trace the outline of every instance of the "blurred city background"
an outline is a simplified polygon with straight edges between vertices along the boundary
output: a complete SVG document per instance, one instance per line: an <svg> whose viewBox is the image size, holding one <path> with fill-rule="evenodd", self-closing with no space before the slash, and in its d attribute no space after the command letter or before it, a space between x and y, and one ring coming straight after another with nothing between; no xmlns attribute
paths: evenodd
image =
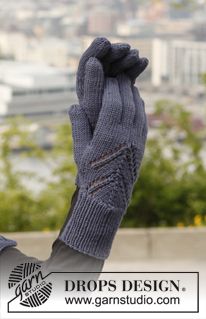
<svg viewBox="0 0 206 319"><path fill-rule="evenodd" d="M136 83L145 102L149 125L149 136L140 178L135 187L131 204L122 223L122 227L156 227L175 226L180 228L206 226L206 220L206 78L206 0L200 0L78 0L8 0L0 0L0 195L0 232L57 230L62 224L67 213L74 188L76 169L73 161L71 129L67 112L68 106L76 101L75 86L75 75L80 56L96 36L107 36L111 42L126 42L150 60L149 68L138 78Z"/></svg>

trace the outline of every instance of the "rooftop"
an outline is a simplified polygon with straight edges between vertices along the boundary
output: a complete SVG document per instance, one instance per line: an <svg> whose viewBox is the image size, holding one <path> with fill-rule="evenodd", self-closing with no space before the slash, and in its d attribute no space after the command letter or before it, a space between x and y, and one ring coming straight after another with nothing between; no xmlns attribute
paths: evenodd
<svg viewBox="0 0 206 319"><path fill-rule="evenodd" d="M74 73L67 69L61 69L43 64L39 64L24 62L20 62L8 60L3 60L5 61L0 61L0 83L7 84L13 87L22 88L46 87L67 86L69 85L69 73Z"/></svg>

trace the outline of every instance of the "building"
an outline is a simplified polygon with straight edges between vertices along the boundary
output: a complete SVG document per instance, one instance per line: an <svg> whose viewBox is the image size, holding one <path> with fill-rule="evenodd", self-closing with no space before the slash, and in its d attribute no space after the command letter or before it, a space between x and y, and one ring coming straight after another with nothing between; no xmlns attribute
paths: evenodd
<svg viewBox="0 0 206 319"><path fill-rule="evenodd" d="M35 64L12 61L0 61L0 116L15 115L29 115L46 114L56 112L61 112L65 110L74 102L76 97L74 91L75 84L74 79L75 79L74 74L67 69L60 69L41 64Z"/></svg>
<svg viewBox="0 0 206 319"><path fill-rule="evenodd" d="M9 58L18 61L38 63L43 63L58 67L65 67L69 66L70 62L70 57L75 54L76 55L80 55L81 42L78 38L72 37L69 41L55 37L45 37L39 38L32 36L29 37L25 35L18 32L0 32L0 57L7 59Z"/></svg>
<svg viewBox="0 0 206 319"><path fill-rule="evenodd" d="M175 87L190 87L197 88L203 86L202 80L202 76L206 71L206 43L204 42L187 41L181 40L176 40L166 41L158 39L153 39L152 60L152 84L155 86L159 86L166 83Z"/></svg>

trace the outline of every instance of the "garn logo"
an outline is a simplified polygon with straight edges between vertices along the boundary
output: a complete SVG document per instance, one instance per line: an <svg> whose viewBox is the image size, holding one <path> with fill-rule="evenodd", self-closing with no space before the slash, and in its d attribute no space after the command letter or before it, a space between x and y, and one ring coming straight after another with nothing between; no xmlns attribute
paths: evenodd
<svg viewBox="0 0 206 319"><path fill-rule="evenodd" d="M27 307L36 307L41 305L45 303L49 299L52 289L52 283L45 280L42 273L41 269L41 265L36 263L22 263L14 268L9 277L8 285L9 289L15 288L15 296L20 299L20 304Z"/></svg>

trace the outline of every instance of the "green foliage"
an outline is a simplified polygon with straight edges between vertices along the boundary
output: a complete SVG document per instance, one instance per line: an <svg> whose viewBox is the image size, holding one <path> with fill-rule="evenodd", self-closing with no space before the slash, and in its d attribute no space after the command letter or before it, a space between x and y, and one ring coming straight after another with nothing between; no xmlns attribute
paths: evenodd
<svg viewBox="0 0 206 319"><path fill-rule="evenodd" d="M50 182L45 189L40 195L40 201L42 205L44 213L45 214L50 217L50 225L44 217L44 229L55 229L61 227L66 214L67 214L75 187L76 166L74 165L73 156L72 141L71 126L67 123L57 127L56 133L56 137L53 150L50 155L57 165L53 170L54 181ZM37 223L38 225L38 218Z"/></svg>
<svg viewBox="0 0 206 319"><path fill-rule="evenodd" d="M149 139L147 145L144 159L139 179L134 189L132 200L127 213L126 217L123 221L122 226L126 227L130 226L141 227L166 226L184 226L206 224L206 202L205 198L206 190L206 173L201 155L203 147L203 140L199 134L193 132L191 121L191 115L180 105L167 101L159 101L156 106L156 114L162 119L156 134ZM198 220L197 216L201 217Z"/></svg>
<svg viewBox="0 0 206 319"><path fill-rule="evenodd" d="M196 225L197 226L206 225L206 203L205 199L206 189L206 173L201 154L203 147L205 132L197 133L193 131L191 123L191 115L180 105L170 101L161 100L156 105L154 114L157 118L155 129L150 129L150 134L147 145L139 179L135 186L130 206L122 222L122 227L180 226ZM56 230L60 228L67 214L75 185L76 168L73 159L71 127L67 122L53 127L55 134L54 148L49 151L43 150L38 146L29 129L30 123L23 118L15 118L1 126L0 141L0 231ZM14 150L19 148L23 150L18 156L40 160L51 167L52 180L48 181L40 179L37 172L32 174L25 171L18 171L14 169L13 156ZM27 182L32 180L42 183L41 192L35 192L27 187Z"/></svg>
<svg viewBox="0 0 206 319"><path fill-rule="evenodd" d="M75 168L72 155L72 147L71 128L68 124L64 124L57 128L56 133L56 138L53 150L48 152L41 149L34 140L32 135L29 130L29 122L22 118L17 118L8 121L7 125L2 127L2 131L0 135L0 169L1 173L0 188L0 231L18 231L58 229L62 224L69 207L72 194L74 190L74 184ZM24 150L19 156L36 159L40 160L51 166L51 159L53 164L52 174L53 180L49 182L42 181L35 172L32 174L25 171L15 171L12 159L15 148ZM44 186L42 190L37 194L26 187L25 179L28 181L35 181L42 182Z"/></svg>

